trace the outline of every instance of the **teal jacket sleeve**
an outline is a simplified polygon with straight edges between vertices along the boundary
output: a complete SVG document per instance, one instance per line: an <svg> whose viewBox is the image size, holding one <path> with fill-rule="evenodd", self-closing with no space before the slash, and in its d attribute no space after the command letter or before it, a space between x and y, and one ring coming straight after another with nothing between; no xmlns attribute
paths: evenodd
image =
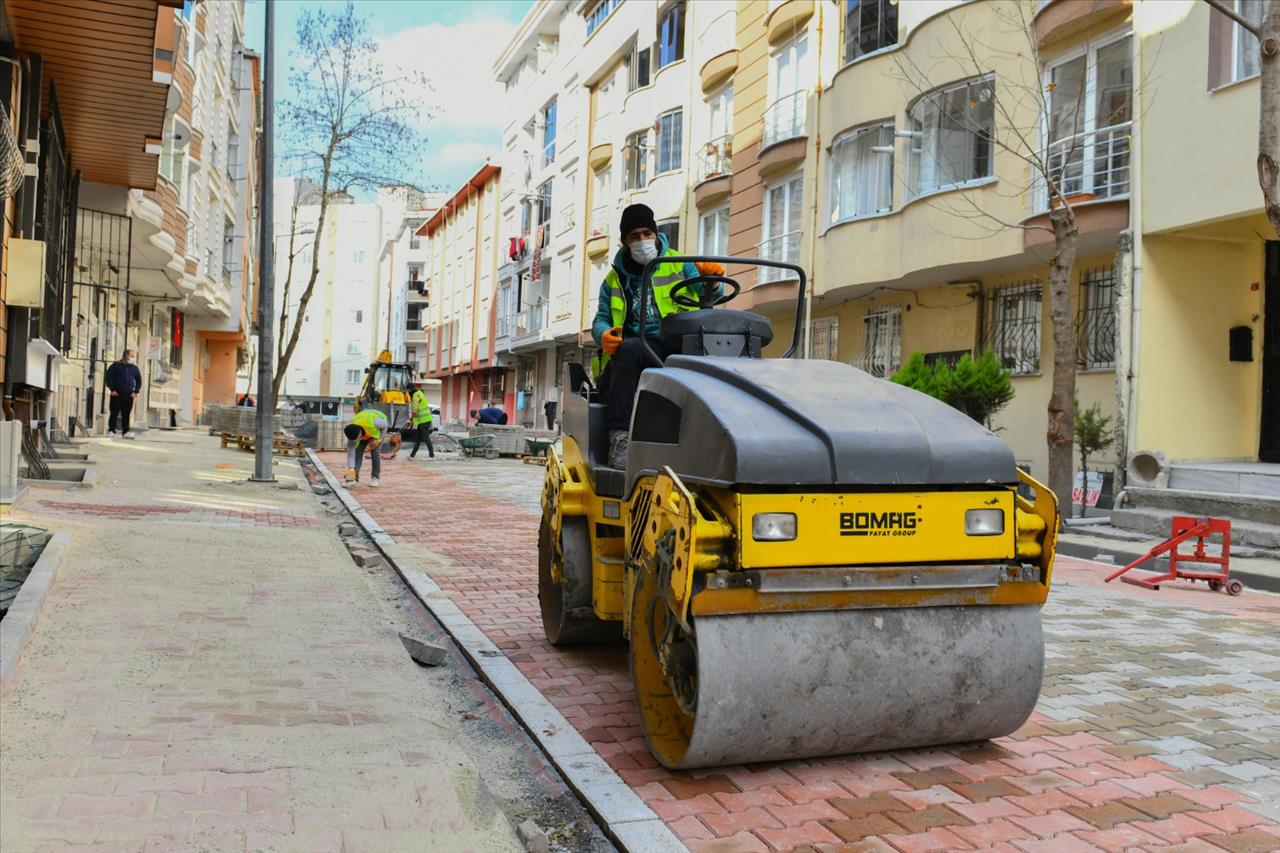
<svg viewBox="0 0 1280 853"><path fill-rule="evenodd" d="M602 282L599 292L597 311L592 326L592 335L597 345L601 343L602 335L612 327L612 313L610 305L610 295L607 282Z"/></svg>

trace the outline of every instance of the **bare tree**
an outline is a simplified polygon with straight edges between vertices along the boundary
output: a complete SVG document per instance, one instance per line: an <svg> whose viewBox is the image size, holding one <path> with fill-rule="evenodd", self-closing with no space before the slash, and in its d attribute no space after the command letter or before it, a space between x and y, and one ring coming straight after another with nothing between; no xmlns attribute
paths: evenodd
<svg viewBox="0 0 1280 853"><path fill-rule="evenodd" d="M1259 39L1260 95L1259 147L1257 159L1258 180L1262 192L1265 212L1276 234L1280 237L1280 0L1260 0L1261 14L1257 21L1250 20L1236 11L1233 3L1222 0L1206 0L1212 9L1220 12Z"/></svg>
<svg viewBox="0 0 1280 853"><path fill-rule="evenodd" d="M429 87L425 77L413 71L388 72L379 60L377 45L369 35L368 18L358 16L349 1L339 10L331 12L325 7L303 10L297 25L297 46L290 80L296 97L282 105L286 152L284 159L297 174L314 182L319 188L316 195L319 210L312 242L311 265L287 342L279 355L273 385L277 396L298 341L306 312L319 275L320 245L330 205L337 199L386 185L409 186L423 141L417 128L428 116L428 110L417 102Z"/></svg>
<svg viewBox="0 0 1280 853"><path fill-rule="evenodd" d="M1049 277L1049 303L1054 354L1047 416L1048 484L1062 507L1071 507L1075 386L1078 366L1077 331L1071 304L1071 287L1077 255L1078 227L1074 203L1080 195L1085 175L1104 167L1110 192L1127 192L1129 136L1125 123L1131 119L1132 97L1108 106L1104 127L1118 128L1106 132L1106 164L1101 167L1095 149L1104 134L1096 131L1092 143L1084 130L1086 89L1082 80L1044 83L1036 35L1026 3L981 4L945 17L958 48L952 51L940 48L918 62L906 50L896 53L898 72L907 86L920 96L968 80L977 83L958 98L939 105L940 139L949 132L962 132L974 139L974 152L986 151L988 175L1000 178L998 183L978 189L963 186L924 203L967 222L966 234L952 236L983 240L1010 229L1043 234ZM903 132L921 159L935 157L937 169L956 169L955 155L946 142L938 142L938 151L929 150L928 131L911 128ZM1010 199L1024 199L1034 193L1046 214L1017 221L1006 216ZM965 23L990 8L997 32L972 31ZM958 184L986 175L958 175ZM1000 162L1016 163L1019 168L998 170ZM991 75L997 61L1004 72L997 79Z"/></svg>

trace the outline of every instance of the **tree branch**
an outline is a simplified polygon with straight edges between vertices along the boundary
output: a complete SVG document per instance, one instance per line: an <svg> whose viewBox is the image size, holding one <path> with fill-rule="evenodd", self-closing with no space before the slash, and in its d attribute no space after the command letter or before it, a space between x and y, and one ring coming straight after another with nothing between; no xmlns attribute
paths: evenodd
<svg viewBox="0 0 1280 853"><path fill-rule="evenodd" d="M1259 39L1261 38L1261 30L1258 24L1250 21L1239 14L1230 6L1222 0L1202 0L1210 6L1212 10L1216 10L1227 17Z"/></svg>

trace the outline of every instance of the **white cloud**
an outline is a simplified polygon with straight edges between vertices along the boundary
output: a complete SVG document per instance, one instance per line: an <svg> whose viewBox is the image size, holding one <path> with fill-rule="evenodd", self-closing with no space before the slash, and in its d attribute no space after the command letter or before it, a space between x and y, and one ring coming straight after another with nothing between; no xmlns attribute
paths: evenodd
<svg viewBox="0 0 1280 853"><path fill-rule="evenodd" d="M431 89L422 92L422 102L434 110L428 132L446 127L489 130L499 133L506 122L499 109L504 88L495 81L491 66L499 53L506 45L518 24L486 15L450 26L431 24L399 32L380 41L380 57L390 71L398 67L423 72L431 83Z"/></svg>

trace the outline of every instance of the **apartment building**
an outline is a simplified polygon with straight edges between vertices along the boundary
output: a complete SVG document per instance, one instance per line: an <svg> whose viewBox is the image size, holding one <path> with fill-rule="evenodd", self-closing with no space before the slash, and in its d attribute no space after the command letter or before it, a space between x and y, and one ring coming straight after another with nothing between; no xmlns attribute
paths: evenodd
<svg viewBox="0 0 1280 853"><path fill-rule="evenodd" d="M192 11L176 1L86 8L70 19L44 4L4 0L0 22L6 46L3 134L5 222L3 271L0 275L0 371L4 378L3 419L26 423L38 419L63 428L98 429L105 418L106 401L101 385L105 367L130 345L146 356L150 342L144 331L158 301L182 302L195 288L180 291L184 263L177 251L186 236L186 212L178 210L176 189L162 175L165 147L175 116L187 109L192 82L186 50ZM0 466L13 472L13 460L6 455Z"/></svg>
<svg viewBox="0 0 1280 853"><path fill-rule="evenodd" d="M127 344L136 350L145 385L135 408L135 422L165 427L196 423L206 403L231 404L247 387L248 340L256 281L257 118L261 99L258 58L244 48L244 10L242 2L189 4L161 12L174 39L168 108L157 144L158 164L154 190L128 189L90 181L80 186L79 265L92 278L93 288L80 290L84 304L77 308L78 348L113 360L126 343L113 330L127 327ZM80 422L103 428L106 404L100 389L89 395L89 386L102 380L100 369L73 382L85 412Z"/></svg>
<svg viewBox="0 0 1280 853"><path fill-rule="evenodd" d="M502 208L501 167L486 163L415 232L425 243L426 256L423 288L428 296L418 314L426 317L422 347L425 354L424 375L440 382L441 421L466 421L471 410L492 403L514 413L518 398L512 371L498 362L495 345L497 316L493 309L503 251L508 250L501 237Z"/></svg>
<svg viewBox="0 0 1280 853"><path fill-rule="evenodd" d="M354 399L362 387L365 371L385 345L384 326L377 322L388 299L379 274L379 256L383 241L383 206L376 202L359 203L340 194L330 198L323 226L318 236L320 207L317 186L302 178L276 178L274 198L275 300L278 353L286 346L299 316L303 319L298 340L281 383L280 396L297 402ZM304 309L302 299L309 281L314 259L319 269L314 288Z"/></svg>
<svg viewBox="0 0 1280 853"><path fill-rule="evenodd" d="M415 374L424 384L426 392L433 405L439 405L440 382L425 378L427 312L432 297L426 283L427 239L416 233L439 209L447 197L444 193L427 193L401 188L386 188L379 193L379 202L383 208L384 235L379 260L380 266L379 279L383 288L379 324L384 335L382 347L392 353L394 359L413 365Z"/></svg>

